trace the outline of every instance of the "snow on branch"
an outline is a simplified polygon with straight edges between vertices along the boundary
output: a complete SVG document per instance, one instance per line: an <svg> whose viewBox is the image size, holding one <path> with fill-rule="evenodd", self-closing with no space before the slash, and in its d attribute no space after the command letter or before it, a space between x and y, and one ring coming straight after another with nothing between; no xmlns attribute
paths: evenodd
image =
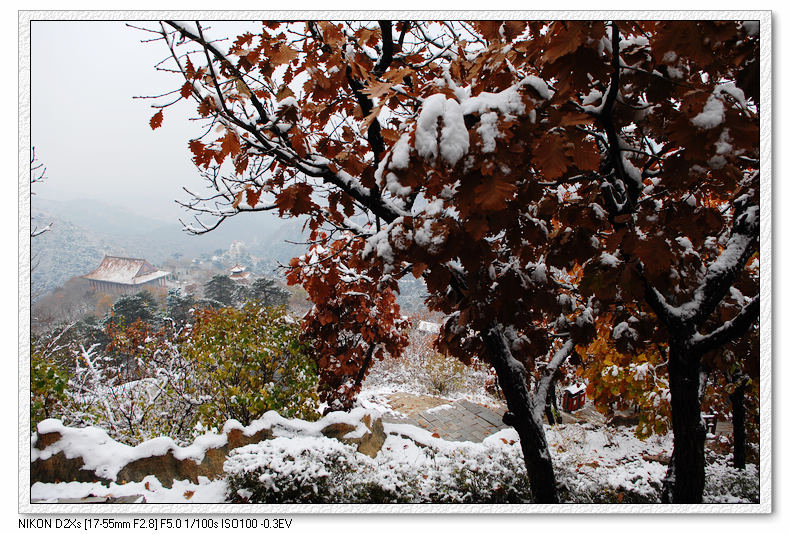
<svg viewBox="0 0 790 534"><path fill-rule="evenodd" d="M726 245L715 261L708 266L706 274L690 301L679 306L670 305L664 296L647 283L646 292L648 300L661 320L665 323L687 330L690 326L703 324L729 291L732 284L757 248L759 240L759 205L748 205L748 199L745 195L735 200L735 211L733 227Z"/></svg>
<svg viewBox="0 0 790 534"><path fill-rule="evenodd" d="M759 305L760 301L759 294L742 309L735 318L725 322L718 328L706 335L697 334L692 337L692 345L694 350L700 353L704 353L721 346L744 334L753 323L759 316Z"/></svg>
<svg viewBox="0 0 790 534"><path fill-rule="evenodd" d="M572 338L569 338L555 353L544 370L543 375L538 384L533 410L533 417L538 420L542 419L542 415L544 411L548 392L560 368L574 350L576 344Z"/></svg>
<svg viewBox="0 0 790 534"><path fill-rule="evenodd" d="M35 147L31 147L30 172L30 185L42 182L46 179L46 168L43 163L37 161L35 153ZM52 221L41 228L35 227L31 229L30 234L31 238L39 236L47 232L52 228L53 224ZM31 191L31 195L36 194Z"/></svg>

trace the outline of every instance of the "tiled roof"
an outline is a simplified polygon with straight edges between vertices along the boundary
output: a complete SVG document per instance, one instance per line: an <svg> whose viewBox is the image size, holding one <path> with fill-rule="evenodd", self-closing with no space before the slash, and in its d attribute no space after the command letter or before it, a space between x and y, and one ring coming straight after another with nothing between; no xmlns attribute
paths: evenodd
<svg viewBox="0 0 790 534"><path fill-rule="evenodd" d="M576 394L586 390L586 385L584 384L573 384L573 385L566 387L565 390L566 391L571 394Z"/></svg>
<svg viewBox="0 0 790 534"><path fill-rule="evenodd" d="M149 264L146 260L137 258L127 258L111 256L105 256L100 265L93 271L83 276L86 279L120 284L133 285L138 285L166 276L169 272L158 270Z"/></svg>

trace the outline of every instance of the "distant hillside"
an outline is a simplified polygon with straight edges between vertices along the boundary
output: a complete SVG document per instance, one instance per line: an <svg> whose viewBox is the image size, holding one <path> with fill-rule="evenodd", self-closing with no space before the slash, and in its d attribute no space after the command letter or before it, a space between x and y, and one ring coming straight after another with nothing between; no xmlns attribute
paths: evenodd
<svg viewBox="0 0 790 534"><path fill-rule="evenodd" d="M285 240L304 241L301 232L302 222L294 220L282 220L270 214L253 214L228 219L219 228L205 235L195 236L184 232L179 221L174 219L170 222L138 215L123 207L93 200L75 201L54 201L34 198L32 210L36 225L40 227L52 222L52 229L31 241L31 255L34 267L31 275L35 295L50 291L71 278L92 271L106 254L145 258L155 265L177 254L187 257L209 257L217 251L226 251L234 241L243 242L250 253L258 258L258 270L272 271L279 264L287 264L290 258L301 253L305 247L286 243Z"/></svg>
<svg viewBox="0 0 790 534"><path fill-rule="evenodd" d="M167 221L138 215L123 207L93 200L65 201L42 200L34 196L33 211L36 225L40 227L52 222L52 229L31 241L31 250L34 266L31 276L34 296L43 294L63 285L69 279L89 272L98 266L104 255L114 255L145 258L156 266L177 255L215 263L216 268L226 268L237 262L243 263L252 274L259 276L273 276L280 265L287 265L291 258L304 253L308 247L302 244L306 239L302 232L304 221L292 219L282 220L271 214L261 213L242 215L226 220L219 228L205 235L195 236L185 233L177 220ZM400 281L401 292L398 299L405 312L423 308L426 289L423 281L408 276ZM234 257L231 253L234 242L242 243L246 256Z"/></svg>
<svg viewBox="0 0 790 534"><path fill-rule="evenodd" d="M31 274L32 292L34 296L48 292L60 286L72 277L87 273L94 269L106 254L123 255L131 255L129 251L110 238L49 214L41 214L38 220L53 224L51 230L31 240Z"/></svg>

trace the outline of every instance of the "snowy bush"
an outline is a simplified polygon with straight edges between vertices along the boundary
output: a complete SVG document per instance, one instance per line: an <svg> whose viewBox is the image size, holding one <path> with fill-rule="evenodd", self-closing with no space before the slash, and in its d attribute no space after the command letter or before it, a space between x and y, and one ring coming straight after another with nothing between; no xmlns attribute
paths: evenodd
<svg viewBox="0 0 790 534"><path fill-rule="evenodd" d="M68 380L68 375L65 369L55 361L47 358L43 350L31 345L30 380L30 423L32 432L40 421L49 418L62 416L65 410L64 405L67 401L67 396L65 390Z"/></svg>
<svg viewBox="0 0 790 534"><path fill-rule="evenodd" d="M277 503L328 503L345 501L345 492L356 485L360 469L365 467L363 458L358 457L355 449L336 440L310 436L305 436L297 439L281 437L236 449L226 461L225 470L230 473L228 477L228 500L232 502Z"/></svg>
<svg viewBox="0 0 790 534"><path fill-rule="evenodd" d="M446 356L436 351L432 346L432 337L415 331L411 334L410 343L402 357L397 359L385 359L377 362L373 365L365 383L365 389L377 388L396 389L417 394L435 395L450 398L469 397L490 402L497 393L496 376L494 370L474 356L469 366L454 358Z"/></svg>
<svg viewBox="0 0 790 534"><path fill-rule="evenodd" d="M546 432L549 445L557 452L555 456L555 474L559 490L561 502L578 503L660 503L661 484L667 467L657 462L644 460L642 454L660 455L671 449L671 439L667 436L654 435L644 440L637 438L634 427L619 429L587 423L556 425Z"/></svg>
<svg viewBox="0 0 790 534"><path fill-rule="evenodd" d="M484 444L448 442L430 439L432 445L419 444L406 437L390 435L376 458L372 459L357 452L354 448L329 438L303 436L278 438L237 449L232 452L225 464L229 502L252 503L515 503L528 501L530 493L519 445L513 440L502 438L489 439Z"/></svg>
<svg viewBox="0 0 790 534"><path fill-rule="evenodd" d="M169 436L182 445L193 437L196 410L202 401L193 395L194 369L181 357L177 347L164 337L149 337L136 348L136 357L120 359L99 352L96 345L81 348L74 353L74 372L68 383L66 403L62 418L65 424L76 426L97 426L105 429L112 438L121 442L134 445L157 436Z"/></svg>
<svg viewBox="0 0 790 534"><path fill-rule="evenodd" d="M31 398L35 422L45 417L59 416L66 424L77 426L93 425L104 428L113 439L132 445L157 436L169 436L179 443L185 443L205 428L219 428L230 418L248 424L269 410L275 410L286 417L317 418L316 374L298 340L298 327L288 320L283 310L249 305L242 309L198 310L194 326L181 330L179 334L164 326L156 328L140 320L129 325L108 324L109 343L103 348L97 344L72 346L72 368L61 409L54 411L55 400ZM39 364L33 370L40 375L41 388L58 392L55 386L46 385L58 377ZM52 407L47 410L41 408L47 401Z"/></svg>
<svg viewBox="0 0 790 534"><path fill-rule="evenodd" d="M197 379L194 394L201 399L198 415L201 425L220 428L227 420L236 419L246 426L269 410L275 410L283 416L314 420L318 418L317 372L314 365L306 354L306 347L299 342L300 327L286 315L284 308L269 308L249 303L240 309L229 308L196 310L195 323L187 338L180 346L182 356L193 365Z"/></svg>
<svg viewBox="0 0 790 534"><path fill-rule="evenodd" d="M503 446L494 446L481 450L467 448L454 451L450 455L444 456L437 461L437 466L444 465L444 469L438 469L432 473L435 478L435 491L429 494L430 502L451 503L481 503L490 504L530 502L531 495L527 476L519 444L506 439Z"/></svg>
<svg viewBox="0 0 790 534"><path fill-rule="evenodd" d="M717 503L759 502L760 492L759 467L754 464L746 464L745 469L739 469L732 466L732 455L719 455L708 453L709 462L706 466L706 477L703 498L704 502Z"/></svg>
<svg viewBox="0 0 790 534"><path fill-rule="evenodd" d="M421 355L414 361L420 369L423 379L423 383L427 388L430 393L441 396L459 391L465 384L464 376L465 366L459 361L442 355L434 351L429 352Z"/></svg>

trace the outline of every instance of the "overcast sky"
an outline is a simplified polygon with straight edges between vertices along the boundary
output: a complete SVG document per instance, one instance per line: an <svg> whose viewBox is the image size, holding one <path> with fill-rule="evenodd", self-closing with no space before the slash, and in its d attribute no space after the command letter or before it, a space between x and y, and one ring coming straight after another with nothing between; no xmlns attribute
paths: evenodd
<svg viewBox="0 0 790 534"><path fill-rule="evenodd" d="M117 22L81 21L33 21L31 27L31 138L37 157L47 168L47 181L36 186L35 193L43 199L67 200L99 198L147 215L174 220L184 211L173 203L175 198L186 199L182 186L200 183L186 142L199 133L199 125L189 121L190 106L185 103L167 109L162 127L153 132L147 123L154 112L150 100L139 100L132 97L154 95L181 87L175 76L155 71L154 65L168 54L163 43L140 43L151 35Z"/></svg>

